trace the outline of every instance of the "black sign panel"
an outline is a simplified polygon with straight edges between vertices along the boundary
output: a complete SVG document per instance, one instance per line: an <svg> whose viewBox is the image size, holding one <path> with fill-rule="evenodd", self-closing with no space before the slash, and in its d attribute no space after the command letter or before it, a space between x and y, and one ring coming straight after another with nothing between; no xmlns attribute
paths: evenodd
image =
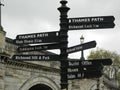
<svg viewBox="0 0 120 90"><path fill-rule="evenodd" d="M15 55L11 58L14 60L21 61L56 61L60 60L60 59L59 55Z"/></svg>
<svg viewBox="0 0 120 90"><path fill-rule="evenodd" d="M57 36L58 36L59 31L58 33L58 31L54 32L47 32L39 33L27 34L17 35L16 39L20 40L23 39L21 40L26 39L37 39L40 38L38 39L43 38L51 38L52 37L53 38Z"/></svg>
<svg viewBox="0 0 120 90"><path fill-rule="evenodd" d="M80 17L76 18L69 18L68 21L69 19L69 24L70 24L80 23L78 24L82 23L80 24L87 23L104 23L113 22L115 20L114 16L98 16L96 17L82 17L78 18Z"/></svg>
<svg viewBox="0 0 120 90"><path fill-rule="evenodd" d="M84 72L89 71L98 71L103 69L103 67L100 63L98 66L91 65L90 67L85 66L87 67L83 66L85 67L68 67L67 70L67 74L74 73Z"/></svg>
<svg viewBox="0 0 120 90"><path fill-rule="evenodd" d="M78 79L89 78L98 78L102 76L102 71L85 71L87 72L83 72L75 73L67 74L67 79L70 80Z"/></svg>
<svg viewBox="0 0 120 90"><path fill-rule="evenodd" d="M71 53L83 50L88 49L95 47L96 47L96 42L94 41L90 41L92 42L89 42L82 44L76 46L70 47L67 49L67 53Z"/></svg>
<svg viewBox="0 0 120 90"><path fill-rule="evenodd" d="M15 43L18 44L31 44L44 43L52 43L59 42L59 37L54 37L56 38L44 38L36 39L38 38L30 39L23 39L19 40L19 39L14 40Z"/></svg>
<svg viewBox="0 0 120 90"><path fill-rule="evenodd" d="M112 60L110 59L99 59L87 60L83 60L81 61L77 59L72 59L72 61L66 61L69 68L70 67L78 67L78 66L82 67L86 66L84 67L91 67L92 65L96 66L101 64L104 65L111 65L112 64Z"/></svg>
<svg viewBox="0 0 120 90"><path fill-rule="evenodd" d="M114 28L115 24L113 23L92 23L88 24L90 23L86 24L88 23L84 24L79 24L75 23L77 24L69 24L69 30L75 30L88 29L103 29L110 28Z"/></svg>
<svg viewBox="0 0 120 90"><path fill-rule="evenodd" d="M46 50L55 49L59 49L60 48L60 44L58 43L56 44L52 44L40 45L28 46L18 47L18 51L21 52L34 51Z"/></svg>

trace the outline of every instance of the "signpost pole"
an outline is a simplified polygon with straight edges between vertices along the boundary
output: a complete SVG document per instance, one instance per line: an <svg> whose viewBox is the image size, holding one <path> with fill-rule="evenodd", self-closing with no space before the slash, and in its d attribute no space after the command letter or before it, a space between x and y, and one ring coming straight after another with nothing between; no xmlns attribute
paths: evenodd
<svg viewBox="0 0 120 90"><path fill-rule="evenodd" d="M60 72L61 76L61 90L65 90L63 89L68 90L68 84L67 75L63 73L67 71L67 68L64 67L66 67L65 63L65 59L66 61L68 57L67 51L66 53L68 45L68 33L67 35L68 31L68 23L67 12L68 12L70 8L66 6L67 2L66 0L61 0L60 3L61 3L61 7L58 8L58 9L60 13L60 33L59 31L60 39L60 44L63 46L60 48L60 52L61 62L60 60L61 66L60 65L61 74Z"/></svg>

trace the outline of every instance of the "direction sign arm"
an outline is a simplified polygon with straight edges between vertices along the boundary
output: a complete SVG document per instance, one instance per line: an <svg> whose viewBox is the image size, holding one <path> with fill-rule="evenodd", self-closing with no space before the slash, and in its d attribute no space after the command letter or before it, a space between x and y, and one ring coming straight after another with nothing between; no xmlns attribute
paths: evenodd
<svg viewBox="0 0 120 90"><path fill-rule="evenodd" d="M76 46L70 47L67 49L67 53L71 53L76 52L83 50L84 50L96 47L96 41L92 41L90 42L84 43Z"/></svg>
<svg viewBox="0 0 120 90"><path fill-rule="evenodd" d="M17 34L16 39L22 40L20 39L24 40L22 39L28 39L41 38L54 37L58 36L58 31L53 31L55 32L46 32L38 33L24 34L18 35Z"/></svg>
<svg viewBox="0 0 120 90"><path fill-rule="evenodd" d="M107 23L114 22L115 19L114 16L98 16L94 17L80 17L72 18L68 18L69 22L69 24L77 24L90 23Z"/></svg>
<svg viewBox="0 0 120 90"><path fill-rule="evenodd" d="M18 47L17 51L18 50L20 52L34 51L46 50L55 49L59 49L60 47L60 43L57 43L53 44L49 44L41 45L27 46Z"/></svg>

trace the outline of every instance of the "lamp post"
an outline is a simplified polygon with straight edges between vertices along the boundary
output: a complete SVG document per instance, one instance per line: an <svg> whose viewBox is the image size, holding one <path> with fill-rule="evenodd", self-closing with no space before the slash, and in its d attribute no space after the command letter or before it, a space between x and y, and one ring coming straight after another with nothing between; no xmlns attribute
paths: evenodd
<svg viewBox="0 0 120 90"><path fill-rule="evenodd" d="M1 6L3 6L5 5L1 3L1 0L0 1L0 29L2 29L1 20Z"/></svg>
<svg viewBox="0 0 120 90"><path fill-rule="evenodd" d="M85 60L84 55L84 53L82 49L81 52L81 56L80 60ZM80 38L80 43L83 44L84 43L84 39L83 34Z"/></svg>

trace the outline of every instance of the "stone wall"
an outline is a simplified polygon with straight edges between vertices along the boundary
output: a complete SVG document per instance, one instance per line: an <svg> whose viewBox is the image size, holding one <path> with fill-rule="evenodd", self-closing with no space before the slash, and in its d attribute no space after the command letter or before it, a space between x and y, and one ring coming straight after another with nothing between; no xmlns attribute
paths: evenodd
<svg viewBox="0 0 120 90"><path fill-rule="evenodd" d="M0 52L4 52L3 51L5 48L5 38L6 32L2 30L4 29L0 28Z"/></svg>
<svg viewBox="0 0 120 90"><path fill-rule="evenodd" d="M0 90L4 90L4 72L5 74L4 66L1 61L0 59Z"/></svg>
<svg viewBox="0 0 120 90"><path fill-rule="evenodd" d="M60 90L60 82L59 69L46 67L40 65L32 64L25 62L15 62L11 60L7 60L7 59L5 60L0 60L1 61L0 66L0 90L28 90L28 89L36 84L44 84L50 87L54 90Z"/></svg>

